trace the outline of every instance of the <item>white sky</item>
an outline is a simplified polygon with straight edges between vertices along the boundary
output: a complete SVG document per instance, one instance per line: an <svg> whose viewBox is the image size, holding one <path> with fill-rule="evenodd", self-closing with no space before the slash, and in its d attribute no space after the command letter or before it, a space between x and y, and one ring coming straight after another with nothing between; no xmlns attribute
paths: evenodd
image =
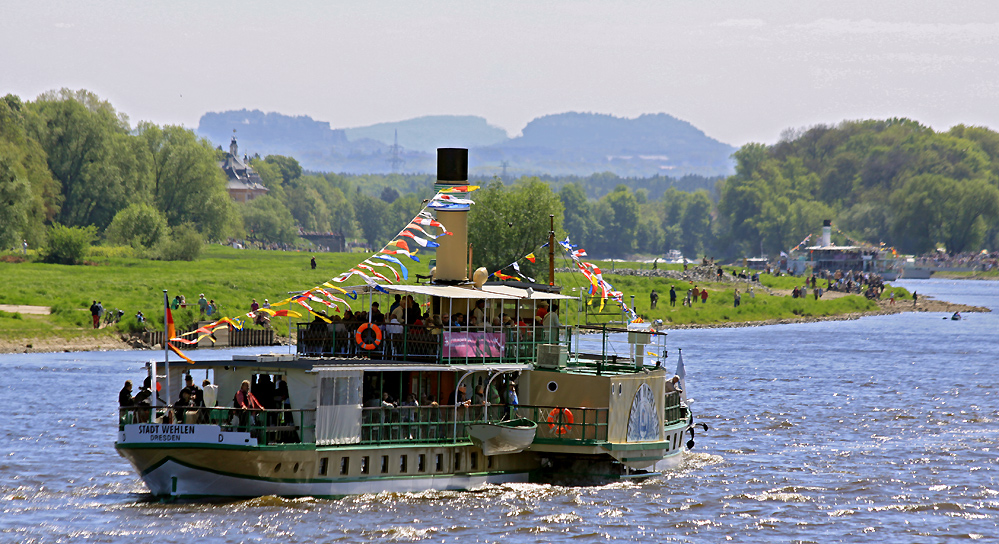
<svg viewBox="0 0 999 544"><path fill-rule="evenodd" d="M67 87L93 90L132 119L195 127L204 112L243 108L308 115L341 128L436 114L474 114L516 135L534 116L571 111L589 111L630 117L663 111L692 123L711 136L737 146L750 141L775 142L783 129L862 118L909 117L942 130L960 122L999 129L999 1L730 1L586 2L582 1L356 2L217 2L170 0L128 2L0 0L0 94L13 93L29 100L49 89Z"/></svg>

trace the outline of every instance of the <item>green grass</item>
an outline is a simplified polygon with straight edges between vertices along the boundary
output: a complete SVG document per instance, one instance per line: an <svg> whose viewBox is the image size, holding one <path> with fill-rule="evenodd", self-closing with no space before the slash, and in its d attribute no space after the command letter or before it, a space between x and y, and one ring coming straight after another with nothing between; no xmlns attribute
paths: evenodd
<svg viewBox="0 0 999 544"><path fill-rule="evenodd" d="M661 319L665 322L681 324L705 324L838 315L842 314L875 310L878 304L856 294L835 299L827 298L816 300L811 297L795 299L788 296L771 296L759 289L755 289L755 297L750 297L745 284L737 286L742 294L739 308L734 307L734 286L729 283L717 283L699 284L699 288L707 288L709 295L706 303L697 302L690 307L683 307L682 302L687 290L694 286L688 282L658 278L644 278L632 276L620 276L604 273L605 279L625 294L625 300L629 305L633 294L639 314L648 320ZM654 288L659 294L659 301L656 310L651 310L649 295ZM675 286L677 293L677 305L671 308L669 304L669 286ZM582 276L574 279L560 278L564 285L569 281L579 281ZM612 306L608 305L604 311L611 311Z"/></svg>
<svg viewBox="0 0 999 544"><path fill-rule="evenodd" d="M357 264L365 256L356 254L318 253L253 250L238 250L223 246L213 245L205 248L201 259L193 262L173 261L154 261L130 257L91 255L87 259L92 265L57 265L34 262L0 263L0 274L4 279L5 288L0 293L0 304L12 304L52 306L52 315L38 316L37 325L43 329L96 335L111 334L114 330L92 331L88 308L96 298L111 312L118 307L126 313L120 328L132 330L140 328L133 318L137 311L143 311L151 328L162 328L163 316L162 303L163 289L167 290L171 300L177 294L184 294L190 307L174 314L179 328L198 320L196 305L199 292L218 303L222 315L237 316L249 311L252 297L260 303L267 297L273 302L286 298L288 292L306 289L319 284ZM0 337L22 337L24 328L8 324L10 319L0 317ZM426 274L426 264L413 262L409 272ZM316 256L317 270L311 270L309 259Z"/></svg>
<svg viewBox="0 0 999 544"><path fill-rule="evenodd" d="M988 271L948 271L934 272L932 276L935 279L999 279L999 269L995 268Z"/></svg>
<svg viewBox="0 0 999 544"><path fill-rule="evenodd" d="M113 334L118 330L141 330L133 315L141 310L147 319L146 328L163 328L162 291L166 288L170 298L183 293L190 307L174 313L178 327L186 327L200 318L196 305L199 292L217 301L223 316L240 316L249 311L251 299L277 301L286 297L288 292L311 288L356 265L365 254L238 250L223 246L206 246L201 258L193 262L153 261L134 257L125 249L107 249L88 256L89 265L68 266L32 262L0 264L5 287L0 293L0 304L52 306L52 315L41 316L0 313L0 338L100 336ZM858 296L816 300L772 297L758 289L752 299L741 284L742 305L733 309L733 285L729 283L708 283L708 303L686 308L679 305L690 283L666 279L615 275L602 265L606 279L625 294L626 303L634 295L641 316L682 324L754 321L805 316L825 316L876 309L876 304ZM93 331L88 307L96 298L110 311L121 307L126 317L117 327ZM579 273L558 273L556 279L569 295L589 286ZM765 276L765 285L790 289L804 278ZM411 277L428 272L425 262L406 262ZM655 288L661 296L656 311L649 311L649 294ZM675 308L669 307L669 285L676 285L679 300ZM566 305L568 322L575 323L575 304ZM280 317L275 328L285 331L286 321ZM367 305L367 301L355 301L352 305L355 310ZM310 269L309 259L315 255L318 269ZM899 288L899 299L909 298L908 293ZM604 311L611 312L617 306L609 303Z"/></svg>

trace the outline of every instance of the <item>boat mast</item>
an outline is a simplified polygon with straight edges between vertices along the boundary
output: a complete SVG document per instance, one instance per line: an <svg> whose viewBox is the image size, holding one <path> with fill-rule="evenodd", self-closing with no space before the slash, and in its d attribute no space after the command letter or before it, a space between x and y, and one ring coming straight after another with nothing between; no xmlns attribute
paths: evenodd
<svg viewBox="0 0 999 544"><path fill-rule="evenodd" d="M163 340L164 356L164 367L166 379L167 398L165 404L169 406L170 392L170 380L168 347L170 338L169 329L169 318L168 320L169 306L168 291L163 289L164 301L164 336ZM158 378L154 373L152 388L154 397L157 393L156 386L156 382Z"/></svg>
<svg viewBox="0 0 999 544"><path fill-rule="evenodd" d="M550 214L550 228L548 244L549 250L549 267L548 282L550 286L555 286L554 246L555 241L554 220L554 214Z"/></svg>

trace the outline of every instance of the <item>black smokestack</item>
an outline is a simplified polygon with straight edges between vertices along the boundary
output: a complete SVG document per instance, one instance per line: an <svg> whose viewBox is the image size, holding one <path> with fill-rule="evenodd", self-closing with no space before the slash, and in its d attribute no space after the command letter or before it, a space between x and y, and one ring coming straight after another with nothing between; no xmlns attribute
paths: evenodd
<svg viewBox="0 0 999 544"><path fill-rule="evenodd" d="M437 178L438 182L467 182L468 178L468 150L463 148L437 148Z"/></svg>

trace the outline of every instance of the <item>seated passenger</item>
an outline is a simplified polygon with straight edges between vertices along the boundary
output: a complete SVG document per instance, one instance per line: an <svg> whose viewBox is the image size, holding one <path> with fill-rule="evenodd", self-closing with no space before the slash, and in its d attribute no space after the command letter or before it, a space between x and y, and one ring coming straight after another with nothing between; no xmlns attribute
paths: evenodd
<svg viewBox="0 0 999 544"><path fill-rule="evenodd" d="M189 390L185 388L181 390L180 397L173 405L174 411L174 421L177 423L186 423L188 414L196 415L196 409Z"/></svg>

